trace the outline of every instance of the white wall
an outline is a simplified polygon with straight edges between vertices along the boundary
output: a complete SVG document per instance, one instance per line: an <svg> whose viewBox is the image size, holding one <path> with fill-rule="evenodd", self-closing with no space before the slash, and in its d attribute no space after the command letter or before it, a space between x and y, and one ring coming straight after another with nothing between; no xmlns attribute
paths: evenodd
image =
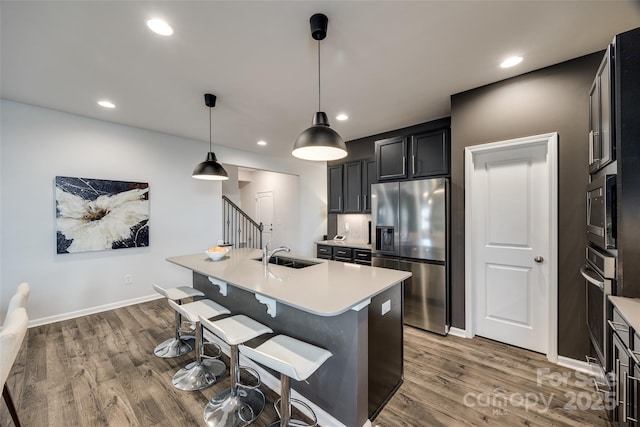
<svg viewBox="0 0 640 427"><path fill-rule="evenodd" d="M299 204L298 177L293 175L263 171L253 171L251 175L251 180L243 185L241 191L242 209L253 218L257 219L257 209L255 199L257 192L268 191L273 191L273 229L272 242L269 247L273 248L283 245L291 247L295 243L298 233L300 220L299 215Z"/></svg>
<svg viewBox="0 0 640 427"><path fill-rule="evenodd" d="M8 301L21 281L29 281L32 287L28 310L32 324L46 323L143 300L152 296L151 283L168 286L191 282L191 273L165 261L165 257L199 252L215 244L221 236L221 182L194 180L190 175L195 165L203 160L208 147L201 142L96 120L52 110L1 100L0 105L0 190L0 319L4 316ZM56 175L149 182L150 188L150 247L56 255L54 180ZM260 155L220 146L213 146L217 157L230 164L299 175L300 225L291 247L293 251L305 255L313 255L313 241L320 240L326 229L326 164ZM124 274L133 275L133 285L123 285Z"/></svg>

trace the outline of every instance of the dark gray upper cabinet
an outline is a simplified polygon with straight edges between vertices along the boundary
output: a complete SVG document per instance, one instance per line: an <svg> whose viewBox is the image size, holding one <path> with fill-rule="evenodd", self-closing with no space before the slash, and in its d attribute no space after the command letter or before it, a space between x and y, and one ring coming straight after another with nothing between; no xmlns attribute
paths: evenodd
<svg viewBox="0 0 640 427"><path fill-rule="evenodd" d="M411 136L411 147L410 166L409 176L413 178L418 178L449 174L450 155L449 134L449 130L441 130Z"/></svg>
<svg viewBox="0 0 640 427"><path fill-rule="evenodd" d="M450 128L444 128L415 134L405 137L396 137L375 141L375 151L377 166L377 181L389 181L447 175L450 173L449 167L450 161Z"/></svg>
<svg viewBox="0 0 640 427"><path fill-rule="evenodd" d="M329 166L327 171L328 183L328 213L339 213L343 212L343 164L338 164L340 165Z"/></svg>
<svg viewBox="0 0 640 427"><path fill-rule="evenodd" d="M363 207L362 211L365 213L371 213L371 185L377 182L376 160L369 160L367 161L363 161L363 170L362 187Z"/></svg>
<svg viewBox="0 0 640 427"><path fill-rule="evenodd" d="M394 180L407 178L406 158L407 150L407 137L395 137L381 140L375 142L375 151L377 167L377 181Z"/></svg>
<svg viewBox="0 0 640 427"><path fill-rule="evenodd" d="M329 198L329 213L367 213L371 211L370 191L371 185L376 182L376 169L374 160L358 160L328 167L329 185L328 184Z"/></svg>
<svg viewBox="0 0 640 427"><path fill-rule="evenodd" d="M356 161L354 162L346 163L344 166L344 213L358 213L362 211L363 202L362 191L362 161Z"/></svg>

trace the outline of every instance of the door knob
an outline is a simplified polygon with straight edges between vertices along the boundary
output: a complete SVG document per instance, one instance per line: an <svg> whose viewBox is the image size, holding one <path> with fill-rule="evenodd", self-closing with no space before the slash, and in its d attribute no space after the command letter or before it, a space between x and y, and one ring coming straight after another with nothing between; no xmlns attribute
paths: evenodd
<svg viewBox="0 0 640 427"><path fill-rule="evenodd" d="M544 259L542 256L535 256L534 259L534 261L538 263L542 263Z"/></svg>

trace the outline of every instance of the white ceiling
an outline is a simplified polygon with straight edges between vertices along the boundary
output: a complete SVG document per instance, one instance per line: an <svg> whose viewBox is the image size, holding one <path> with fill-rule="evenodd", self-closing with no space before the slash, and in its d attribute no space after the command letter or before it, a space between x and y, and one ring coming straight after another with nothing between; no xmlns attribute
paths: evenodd
<svg viewBox="0 0 640 427"><path fill-rule="evenodd" d="M450 95L603 49L614 35L640 25L639 2L621 1L156 1L1 1L1 94L3 98L208 142L209 132L208 109L204 104L203 93L215 93L219 100L213 112L213 143L240 149L288 156L296 136L309 125L317 106L317 43L310 37L309 16L320 11L329 17L328 37L321 43L322 71L322 108L328 114L333 128L349 140L450 115ZM148 17L164 17L175 29L174 36L166 38L150 32L144 24ZM523 55L523 63L511 69L503 70L498 65L507 55ZM96 105L99 98L108 98L118 105L116 110L106 110ZM334 116L343 110L351 116L347 122L338 122ZM270 143L266 148L255 145L260 138Z"/></svg>

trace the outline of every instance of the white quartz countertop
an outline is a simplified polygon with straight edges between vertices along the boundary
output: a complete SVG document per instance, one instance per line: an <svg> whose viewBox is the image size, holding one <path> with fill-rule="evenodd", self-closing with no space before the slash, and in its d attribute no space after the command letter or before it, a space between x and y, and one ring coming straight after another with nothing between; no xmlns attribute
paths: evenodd
<svg viewBox="0 0 640 427"><path fill-rule="evenodd" d="M372 249L372 245L365 242L353 241L346 241L327 240L323 241L316 242L316 244L321 244L326 245L346 247L360 249L365 249L370 250Z"/></svg>
<svg viewBox="0 0 640 427"><path fill-rule="evenodd" d="M636 333L640 333L640 298L633 298L614 296L609 296L609 299L613 304L619 311Z"/></svg>
<svg viewBox="0 0 640 427"><path fill-rule="evenodd" d="M318 262L317 265L296 269L271 264L265 269L260 261L252 259L261 257L261 250L244 248L231 250L221 261L211 261L205 253L168 257L167 261L192 270L201 274L218 279L236 287L273 299L281 303L321 316L333 316L370 302L370 298L404 280L412 275L408 272L294 255L280 252L278 256Z"/></svg>

